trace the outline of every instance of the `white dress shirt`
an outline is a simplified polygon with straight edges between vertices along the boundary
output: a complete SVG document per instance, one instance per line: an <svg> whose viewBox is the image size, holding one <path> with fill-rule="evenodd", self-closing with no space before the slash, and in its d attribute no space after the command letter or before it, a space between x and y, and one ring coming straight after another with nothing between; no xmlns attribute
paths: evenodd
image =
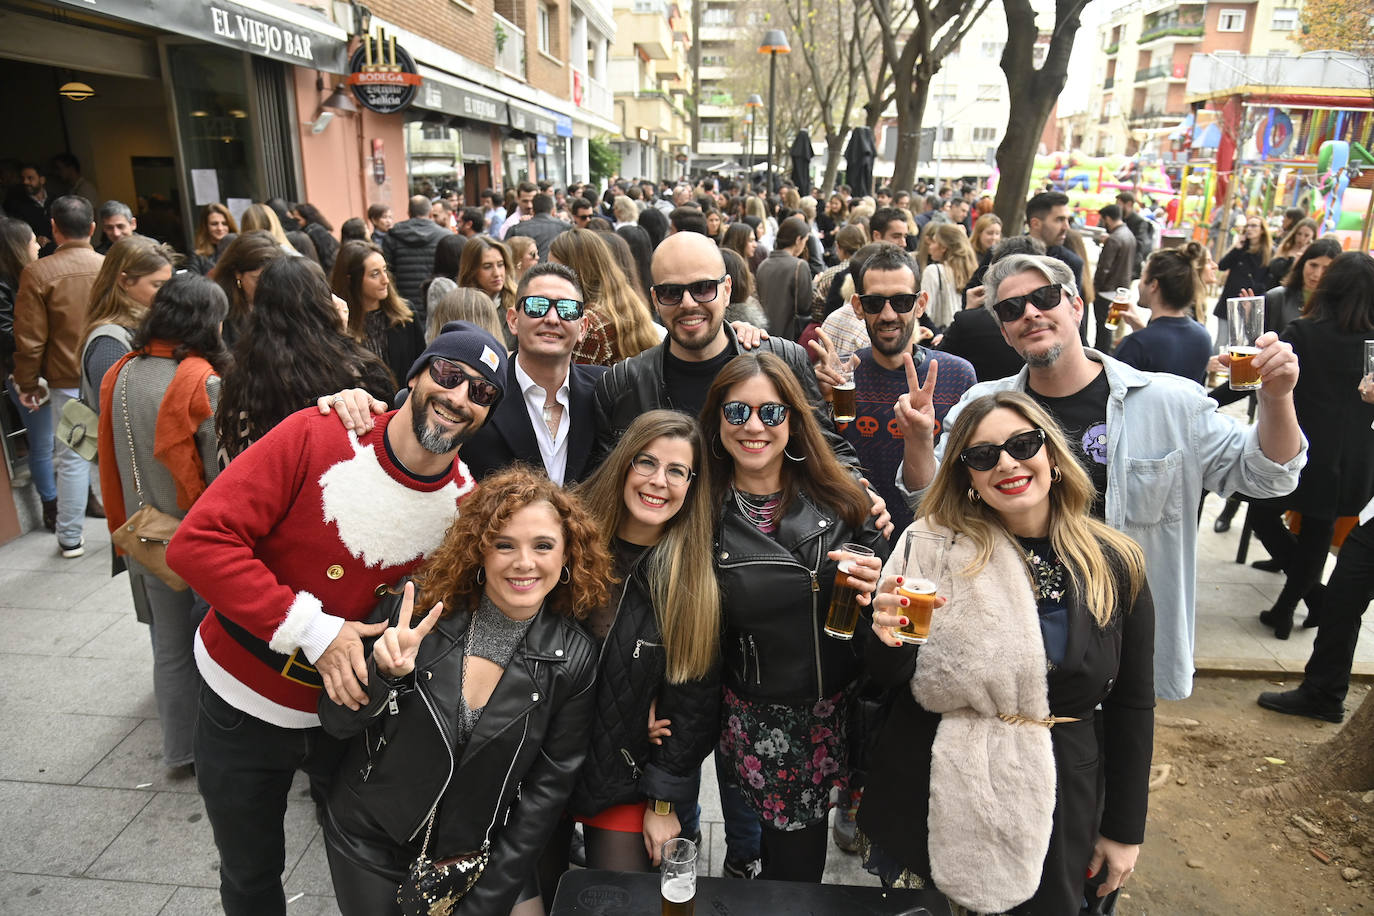
<svg viewBox="0 0 1374 916"><path fill-rule="evenodd" d="M531 379L521 366L517 355L515 362L515 371L517 380L524 399L547 475L556 485L563 486L567 460L570 410L570 391L567 374L555 394L555 401L562 406L556 434L552 436L544 419L544 411L547 395L546 390Z"/></svg>

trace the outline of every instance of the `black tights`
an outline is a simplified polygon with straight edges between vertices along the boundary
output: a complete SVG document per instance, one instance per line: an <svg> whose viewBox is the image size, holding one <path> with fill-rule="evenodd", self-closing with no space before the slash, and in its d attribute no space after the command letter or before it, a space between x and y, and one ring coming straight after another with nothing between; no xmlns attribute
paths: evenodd
<svg viewBox="0 0 1374 916"><path fill-rule="evenodd" d="M801 882L820 883L824 874L829 837L828 821L823 819L814 824L797 831L778 831L765 826L762 831L761 846L762 868L759 879Z"/></svg>
<svg viewBox="0 0 1374 916"><path fill-rule="evenodd" d="M1273 607L1285 615L1291 615L1300 600L1312 593L1321 580L1334 531L1334 520L1303 516L1300 533L1293 535L1282 523L1283 508L1282 500L1252 501L1250 516L1252 529L1273 559L1279 562L1287 576L1284 587Z"/></svg>

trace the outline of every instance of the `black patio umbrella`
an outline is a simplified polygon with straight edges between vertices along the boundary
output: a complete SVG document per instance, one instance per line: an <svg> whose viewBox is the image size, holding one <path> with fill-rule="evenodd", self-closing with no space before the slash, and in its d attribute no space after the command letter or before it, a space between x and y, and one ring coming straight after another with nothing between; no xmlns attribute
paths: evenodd
<svg viewBox="0 0 1374 916"><path fill-rule="evenodd" d="M853 130L844 154L847 167L847 181L854 196L872 195L873 164L876 158L876 146L872 129L865 127L857 127Z"/></svg>
<svg viewBox="0 0 1374 916"><path fill-rule="evenodd" d="M790 156L792 164L792 179L800 195L805 196L811 193L810 163L813 156L813 148L807 129L801 129L797 134L790 148Z"/></svg>

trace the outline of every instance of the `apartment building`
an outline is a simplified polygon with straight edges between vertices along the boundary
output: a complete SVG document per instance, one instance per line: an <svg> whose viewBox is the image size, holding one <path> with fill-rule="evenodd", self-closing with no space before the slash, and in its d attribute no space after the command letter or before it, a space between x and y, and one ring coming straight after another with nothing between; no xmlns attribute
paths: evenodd
<svg viewBox="0 0 1374 916"><path fill-rule="evenodd" d="M657 180L685 174L690 148L690 119L687 108L693 77L690 67L690 10L683 4L691 0L614 0L615 40L610 53L609 76L613 92L615 132L614 144L621 156L620 173L624 176Z"/></svg>

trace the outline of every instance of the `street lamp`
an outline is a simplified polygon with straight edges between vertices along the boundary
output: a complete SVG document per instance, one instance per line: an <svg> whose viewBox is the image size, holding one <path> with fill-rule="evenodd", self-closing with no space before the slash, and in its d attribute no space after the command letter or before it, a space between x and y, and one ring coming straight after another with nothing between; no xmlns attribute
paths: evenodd
<svg viewBox="0 0 1374 916"><path fill-rule="evenodd" d="M775 191L773 171L775 94L776 72L776 56L781 53L790 53L790 46L784 32L780 29L771 29L766 31L759 49L759 53L768 54L770 58L770 66L768 116L767 185L769 194Z"/></svg>
<svg viewBox="0 0 1374 916"><path fill-rule="evenodd" d="M748 96L745 106L747 108L745 122L748 128L747 151L750 186L752 188L752 173L754 168L753 145L755 122L754 110L763 107L763 101L759 94L753 93Z"/></svg>

